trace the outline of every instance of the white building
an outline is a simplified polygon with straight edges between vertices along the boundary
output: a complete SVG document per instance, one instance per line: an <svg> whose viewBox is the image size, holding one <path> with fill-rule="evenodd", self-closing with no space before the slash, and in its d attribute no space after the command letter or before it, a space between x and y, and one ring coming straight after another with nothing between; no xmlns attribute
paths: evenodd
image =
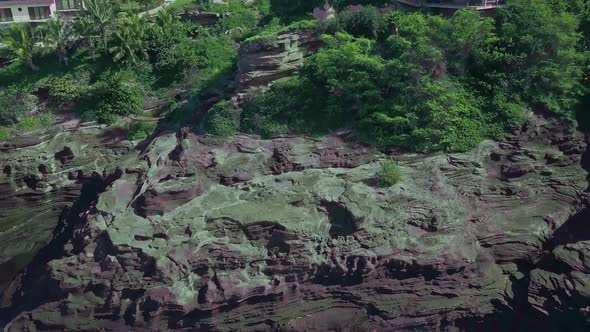
<svg viewBox="0 0 590 332"><path fill-rule="evenodd" d="M83 8L82 0L0 0L0 28L9 26L14 23L30 23L34 25L45 22L55 15L62 15L66 20L73 17L77 12Z"/></svg>

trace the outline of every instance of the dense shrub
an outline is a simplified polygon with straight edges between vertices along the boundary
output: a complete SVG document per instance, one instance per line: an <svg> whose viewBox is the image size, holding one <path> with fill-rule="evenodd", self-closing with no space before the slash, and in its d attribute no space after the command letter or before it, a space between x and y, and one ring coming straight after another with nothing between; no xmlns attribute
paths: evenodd
<svg viewBox="0 0 590 332"><path fill-rule="evenodd" d="M387 27L385 15L381 14L377 8L371 6L367 6L352 10L346 10L341 12L337 17L337 24L340 29L352 35L359 37L377 38L386 31Z"/></svg>
<svg viewBox="0 0 590 332"><path fill-rule="evenodd" d="M417 151L462 151L472 148L486 138L499 139L513 126L524 122L527 108L544 108L565 118L572 118L575 104L582 94L583 54L576 46L580 36L576 32L579 20L566 12L556 12L543 0L520 0L511 2L500 10L497 22L471 10L462 10L447 18L427 14L394 12L382 13L370 7L339 13L338 28L347 32L323 37L326 46L308 59L297 77L289 81L274 84L267 93L255 98L245 111L242 128L268 136L278 132L323 132L345 126L356 127L367 141L381 145L401 145ZM385 39L380 37L380 31L394 31Z"/></svg>
<svg viewBox="0 0 590 332"><path fill-rule="evenodd" d="M300 132L310 134L326 129L326 121L338 121L334 118L330 118L330 109L323 109L324 104L320 96L314 94L317 90L307 87L308 82L304 82L298 77L288 80L275 82L269 91L258 95L253 103L248 103L244 109L241 129L247 132L257 133L266 139L278 134L287 133L289 129ZM323 108L322 112L315 111Z"/></svg>
<svg viewBox="0 0 590 332"><path fill-rule="evenodd" d="M63 75L65 76L54 77L50 79L47 83L49 95L51 102L56 104L60 104L65 102L69 102L77 100L87 87L87 86L78 80L74 80L74 78L70 75Z"/></svg>
<svg viewBox="0 0 590 332"><path fill-rule="evenodd" d="M503 52L500 61L501 69L490 73L505 74L509 79L507 83L510 92L518 94L531 105L539 105L554 113L567 118L573 118L573 108L584 92L580 83L583 73L584 54L578 50L578 45L581 40L578 30L579 20L573 13L553 10L547 1L535 0L520 0L510 2L506 5L498 9L499 30L498 35L501 41L499 48ZM484 68L494 68L498 61L488 61L483 64Z"/></svg>
<svg viewBox="0 0 590 332"><path fill-rule="evenodd" d="M196 57L197 55L199 68L209 70L214 72L223 70L227 68L231 68L235 66L235 62L237 55L234 42L228 36L220 36L216 37L199 38L195 41Z"/></svg>
<svg viewBox="0 0 590 332"><path fill-rule="evenodd" d="M259 17L252 11L248 10L244 8L245 9L239 10L235 10L229 15L223 18L215 25L214 29L217 34L224 34L229 35L236 39L240 39L243 36L249 31L255 28L258 24Z"/></svg>
<svg viewBox="0 0 590 332"><path fill-rule="evenodd" d="M171 13L165 12L161 12L156 19L157 24L151 25L145 34L147 39L148 51L149 56L158 74L175 78L183 72L184 67L190 68L194 66L195 61L191 47L191 40L188 35L189 31L188 25L182 23L172 17Z"/></svg>
<svg viewBox="0 0 590 332"><path fill-rule="evenodd" d="M38 98L31 94L30 87L27 85L18 85L14 84L0 90L0 125L11 125L17 123L20 118L28 117L31 112L37 107Z"/></svg>
<svg viewBox="0 0 590 332"><path fill-rule="evenodd" d="M223 138L228 138L235 135L239 120L239 115L238 110L231 106L226 101L222 101L213 106L209 112L207 119L207 132L212 135Z"/></svg>
<svg viewBox="0 0 590 332"><path fill-rule="evenodd" d="M143 10L143 6L138 2L134 1L130 1L128 2L122 3L120 7L118 8L122 11L132 13L137 13Z"/></svg>
<svg viewBox="0 0 590 332"><path fill-rule="evenodd" d="M267 136L290 128L297 131L324 131L346 125L355 126L363 131L366 140L382 145L393 144L407 146L422 151L438 149L461 150L471 148L487 135L486 119L481 110L481 101L469 92L460 83L449 80L434 81L427 76L416 78L405 76L409 71L417 69L395 60L386 61L373 53L374 43L367 39L357 38L338 33L335 37L325 37L327 46L310 59L302 71L301 77L282 83L275 84L267 93L256 99L244 117L244 127Z"/></svg>
<svg viewBox="0 0 590 332"><path fill-rule="evenodd" d="M141 140L146 138L153 132L157 125L157 122L137 122L130 125L128 131L128 136L129 140Z"/></svg>
<svg viewBox="0 0 590 332"><path fill-rule="evenodd" d="M397 164L397 161L393 159L387 159L382 163L381 168L377 175L377 178L381 187L389 187L399 183L402 179L401 173Z"/></svg>
<svg viewBox="0 0 590 332"><path fill-rule="evenodd" d="M81 108L85 117L92 119L104 124L111 124L115 122L117 115L125 116L141 112L142 101L143 97L138 87L123 80L121 74L113 74L93 84L82 97Z"/></svg>

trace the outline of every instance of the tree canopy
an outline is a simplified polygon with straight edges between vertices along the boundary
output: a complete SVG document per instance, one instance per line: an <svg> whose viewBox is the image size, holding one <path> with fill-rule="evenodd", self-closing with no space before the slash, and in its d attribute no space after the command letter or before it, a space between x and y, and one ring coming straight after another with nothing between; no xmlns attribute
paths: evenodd
<svg viewBox="0 0 590 332"><path fill-rule="evenodd" d="M338 33L322 37L326 46L308 60L298 76L290 82L278 83L254 102L245 116L245 128L270 135L283 131L325 131L343 126L357 127L368 141L382 145L396 144L420 151L440 150L455 151L470 149L485 138L500 139L513 125L524 122L527 108L543 109L566 119L573 119L575 105L584 92L582 81L585 56L580 47L579 18L570 12L557 9L545 0L518 0L500 8L495 18L483 17L475 10L461 10L449 17L421 13L383 12L368 6L337 16Z"/></svg>
<svg viewBox="0 0 590 332"><path fill-rule="evenodd" d="M326 0L256 0L252 1L228 0L222 4L205 1L178 1L169 7L177 12L161 11L155 16L136 14L140 9L153 6L155 1L143 1L138 11L124 1L87 0L83 14L70 25L58 18L50 21L43 32L35 34L19 25L1 32L11 56L20 60L0 70L0 75L13 75L0 81L0 121L4 125L17 124L26 112L22 108L1 109L22 101L31 115L46 106L30 95L42 86L50 93L47 104L56 107L67 102L84 106L81 113L87 118L106 123L114 122L116 117L138 112L147 98L166 99L170 105L169 122L184 125L196 109L212 107L200 104L200 96L205 90L219 97L219 101L195 128L225 137L239 130L258 133L266 137L282 133L298 133L317 135L345 127L355 129L365 141L379 145L398 145L417 151L460 151L470 149L485 139L500 139L514 127L527 121L528 110L542 111L567 121L589 118L586 105L590 105L590 56L590 5L584 0L511 0L489 15L473 10L450 12L392 10L384 0L330 0L330 5L338 12L334 17L310 15L316 7L323 7ZM238 44L273 38L279 32L313 28L324 44L293 77L276 82L259 94L244 99L248 102L240 109L227 102L235 85L229 83L235 70ZM219 19L211 25L200 25L178 17L183 8L219 13ZM182 97L191 100L178 108L179 91L184 91Z"/></svg>

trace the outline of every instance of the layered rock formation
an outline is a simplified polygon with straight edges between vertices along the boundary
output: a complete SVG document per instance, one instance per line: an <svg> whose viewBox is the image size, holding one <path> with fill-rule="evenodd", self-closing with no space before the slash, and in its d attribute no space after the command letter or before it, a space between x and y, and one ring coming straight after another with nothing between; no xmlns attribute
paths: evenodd
<svg viewBox="0 0 590 332"><path fill-rule="evenodd" d="M588 243L590 239L588 181L583 165L588 162L584 135L537 115L504 143L485 142L470 153L421 155L395 152L404 180L391 188L378 188L374 179L384 155L373 148L358 144L351 133L344 132L317 139L284 136L265 141L251 136L239 136L227 144L215 145L188 130L160 135L144 147L139 156L120 159L114 172L105 172L93 194L82 192L76 213L66 213L47 254L38 257L2 294L0 317L4 317L7 331L61 330L160 331L354 331L510 329L537 327L584 328L590 303Z"/></svg>
<svg viewBox="0 0 590 332"><path fill-rule="evenodd" d="M299 31L287 31L279 33L276 37L256 40L248 42L241 46L238 67L238 73L236 79L239 90L243 92L253 87L259 87L264 86L278 79L284 78L292 75L303 66L304 59L315 52L322 44L320 37L316 31L303 29Z"/></svg>
<svg viewBox="0 0 590 332"><path fill-rule="evenodd" d="M64 120L56 129L15 138L8 142L0 143L0 272L0 292L18 271L29 263L38 250L48 244L60 219L67 211L63 208L72 209L75 202L80 202L81 192L85 185L87 191L93 191L116 167L117 162L134 149L130 142L122 140L111 131L105 131L95 127L79 128L79 120ZM70 130L76 127L75 131Z"/></svg>

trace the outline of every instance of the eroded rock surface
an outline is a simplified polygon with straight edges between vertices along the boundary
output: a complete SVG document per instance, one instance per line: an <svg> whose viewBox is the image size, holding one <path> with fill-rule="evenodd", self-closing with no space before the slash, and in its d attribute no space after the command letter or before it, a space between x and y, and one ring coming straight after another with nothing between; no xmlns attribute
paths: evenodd
<svg viewBox="0 0 590 332"><path fill-rule="evenodd" d="M251 41L241 46L238 67L238 74L236 80L240 91L245 91L254 87L263 87L275 80L291 76L303 66L305 58L315 52L323 44L317 32L310 30L302 30L300 31L287 31L279 33L276 37Z"/></svg>
<svg viewBox="0 0 590 332"><path fill-rule="evenodd" d="M590 303L590 231L588 183L584 169L586 145L584 135L536 115L532 122L503 143L485 142L469 153L446 155L396 154L404 180L391 188L377 188L374 179L384 155L371 147L360 145L345 132L317 139L286 137L265 140L243 135L224 145L211 145L208 140L185 130L156 137L137 158L118 162L118 172L111 172L98 196L81 212L68 214L52 245L54 255L39 258L2 293L0 316L8 318L7 331L63 330L159 331L167 329L190 331L328 331L458 330L522 327L538 322L541 328L548 328L546 317L583 327ZM494 325L503 320L509 325Z"/></svg>
<svg viewBox="0 0 590 332"><path fill-rule="evenodd" d="M63 208L72 209L74 203L80 201L83 186L90 195L96 195L97 189L106 178L118 168L117 163L133 150L133 145L127 141L120 140L98 128L84 128L74 131L64 131L69 122L63 122L58 130L20 137L0 144L0 272L0 292L14 275L30 262L39 249L48 244L59 221L67 211Z"/></svg>

